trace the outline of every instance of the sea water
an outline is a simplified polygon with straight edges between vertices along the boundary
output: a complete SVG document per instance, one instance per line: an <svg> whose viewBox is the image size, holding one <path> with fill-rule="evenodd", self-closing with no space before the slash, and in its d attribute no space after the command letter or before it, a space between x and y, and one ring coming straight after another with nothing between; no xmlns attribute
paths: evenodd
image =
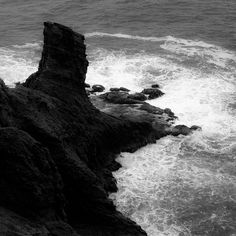
<svg viewBox="0 0 236 236"><path fill-rule="evenodd" d="M14 83L23 81L32 73L36 71L42 48L42 21L50 20L65 24L86 35L87 52L90 63L86 79L87 83L104 85L107 90L111 87L123 86L137 92L158 82L165 95L160 98L151 100L150 104L163 108L169 107L179 117L175 124L198 125L203 129L188 136L166 137L133 153L122 153L116 159L122 164L122 168L113 173L117 180L119 191L110 195L116 205L118 210L139 224L151 236L209 236L236 236L236 40L236 0L138 0L134 1L122 0L77 1L73 0L35 1L2 1L0 3L1 34L0 41L0 76L8 86L14 87Z"/></svg>

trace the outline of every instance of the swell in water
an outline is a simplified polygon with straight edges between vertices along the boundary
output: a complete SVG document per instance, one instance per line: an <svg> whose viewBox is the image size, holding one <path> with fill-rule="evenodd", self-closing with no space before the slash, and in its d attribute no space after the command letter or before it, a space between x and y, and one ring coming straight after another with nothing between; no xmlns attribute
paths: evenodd
<svg viewBox="0 0 236 236"><path fill-rule="evenodd" d="M148 52L144 50L131 51L129 47L121 50L113 50L105 48L90 48L88 52L90 63L86 82L104 84L107 88L119 86L124 86L134 91L139 91L143 88L155 83L159 83L165 93L163 97L150 101L151 104L164 108L169 106L179 118L175 123L190 125L196 124L202 126L202 131L196 131L192 135L175 137L169 136L158 140L156 144L149 145L133 153L122 153L118 158L123 167L113 174L117 179L119 191L111 196L119 210L142 226L149 236L188 236L192 235L231 236L236 234L236 109L236 79L236 56L235 52L201 41L195 41L168 36L159 38L94 32L86 35L91 40L97 37L110 38L118 40L141 41L151 46L156 45L155 50ZM18 81L24 81L28 75L35 71L39 58L40 44L28 44L20 46L14 46L6 48L0 48L0 75L9 86Z"/></svg>

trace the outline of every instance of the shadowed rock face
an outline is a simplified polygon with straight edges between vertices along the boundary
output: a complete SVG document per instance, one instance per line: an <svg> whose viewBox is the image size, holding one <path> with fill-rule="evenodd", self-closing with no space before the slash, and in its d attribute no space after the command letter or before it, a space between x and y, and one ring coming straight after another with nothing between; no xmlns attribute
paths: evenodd
<svg viewBox="0 0 236 236"><path fill-rule="evenodd" d="M46 22L44 30L44 43L41 61L37 72L33 74L22 84L13 89L5 86L4 82L0 79L0 234L11 236L33 235L44 236L92 236L96 235L117 236L142 236L146 234L140 227L117 211L113 203L108 197L109 193L117 190L116 182L112 175L112 171L117 170L120 166L115 160L116 154L122 151L133 151L166 135L171 134L172 130L170 120L176 119L174 115L169 109L163 110L133 99L131 103L124 102L117 104L104 102L101 98L94 96L90 103L85 91L85 80L88 63L85 52L84 37L69 28L59 24Z"/></svg>
<svg viewBox="0 0 236 236"><path fill-rule="evenodd" d="M133 120L118 118L101 112L92 105L85 92L84 83L88 64L85 52L84 37L68 28L58 24L47 22L44 29L44 46L38 71L29 77L24 84L18 85L13 89L7 88L1 80L0 87L0 176L0 188L1 192L0 201L0 222L4 224L4 230L10 235L24 235L27 227L31 236L35 231L39 235L110 235L114 236L139 235L146 235L144 231L133 222L120 214L108 197L109 192L116 191L117 187L111 172L119 168L119 164L115 162L115 155L121 151L133 151L142 146L155 141L156 133L151 124L143 119ZM12 223L19 226L13 233L10 228ZM16 212L8 215L9 210Z"/></svg>

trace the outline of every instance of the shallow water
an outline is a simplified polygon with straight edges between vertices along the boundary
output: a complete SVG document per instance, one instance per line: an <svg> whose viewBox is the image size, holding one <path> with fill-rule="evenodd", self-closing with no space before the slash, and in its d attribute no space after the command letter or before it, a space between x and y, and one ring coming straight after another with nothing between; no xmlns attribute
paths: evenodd
<svg viewBox="0 0 236 236"><path fill-rule="evenodd" d="M198 125L202 126L202 131L196 131L192 135L175 137L169 136L158 140L156 144L149 145L132 154L123 153L117 158L124 166L114 174L118 182L119 192L110 196L119 210L142 226L150 236L193 236L236 236L236 46L236 2L232 0L187 0L140 0L136 1L122 0L76 1L72 0L62 1L6 1L0 0L0 34L0 76L8 86L14 86L14 82L23 81L37 69L42 47L42 21L49 20L65 24L80 32L85 33L88 57L90 63L86 82L104 84L106 88L124 86L136 92L155 83L159 83L165 95L149 102L162 108L170 107L179 118L175 124Z"/></svg>

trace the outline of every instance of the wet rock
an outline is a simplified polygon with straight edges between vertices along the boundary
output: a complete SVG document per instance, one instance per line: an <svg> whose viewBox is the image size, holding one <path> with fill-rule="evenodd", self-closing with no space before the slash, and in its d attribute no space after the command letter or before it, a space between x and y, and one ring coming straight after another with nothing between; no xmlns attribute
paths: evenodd
<svg viewBox="0 0 236 236"><path fill-rule="evenodd" d="M119 89L120 91L129 92L130 90L124 87L120 87Z"/></svg>
<svg viewBox="0 0 236 236"><path fill-rule="evenodd" d="M159 84L154 84L150 86L153 88L160 88Z"/></svg>
<svg viewBox="0 0 236 236"><path fill-rule="evenodd" d="M160 108L153 106L147 103L143 104L142 104L139 109L142 110L144 110L148 112L149 113L162 115L164 112L164 110Z"/></svg>
<svg viewBox="0 0 236 236"><path fill-rule="evenodd" d="M200 126L194 125L189 128L192 130L202 130L202 128Z"/></svg>
<svg viewBox="0 0 236 236"><path fill-rule="evenodd" d="M108 92L104 94L100 95L100 98L104 99L108 102L116 104L135 104L140 103L143 101L133 99L128 96L130 95L126 92L114 91L110 92Z"/></svg>
<svg viewBox="0 0 236 236"><path fill-rule="evenodd" d="M136 100L143 101L147 100L147 97L142 93L133 93L135 94L130 94L129 93L128 98Z"/></svg>
<svg viewBox="0 0 236 236"><path fill-rule="evenodd" d="M114 87L115 88L110 88L110 91L114 91L112 92L116 91L117 92L118 91L129 92L130 90L126 88L122 87L118 88Z"/></svg>
<svg viewBox="0 0 236 236"><path fill-rule="evenodd" d="M92 88L92 92L103 92L105 89L105 87L101 85L95 84L97 85L93 85Z"/></svg>
<svg viewBox="0 0 236 236"><path fill-rule="evenodd" d="M33 223L33 219L38 219L42 227L47 227L46 235L62 236L67 235L74 235L74 230L82 236L95 235L98 231L100 235L114 236L114 232L119 236L137 235L142 236L147 234L132 221L125 217L117 211L112 201L108 198L109 192L116 189L115 182L112 178L111 171L120 166L115 164L116 154L122 151L134 151L146 144L155 141L156 135L151 124L143 120L134 120L124 119L107 114L101 112L92 105L86 94L84 83L88 64L85 51L84 36L74 32L69 28L56 23L46 22L44 30L44 43L42 55L37 72L33 74L21 85L11 89L6 87L4 82L0 80L0 148L1 152L0 159L0 205L15 212L18 216L26 218L29 222ZM16 220L17 227L21 228L24 224ZM24 232L18 235L28 235Z"/></svg>
<svg viewBox="0 0 236 236"><path fill-rule="evenodd" d="M116 91L116 92L121 90L119 89L121 88L110 88L110 91L114 91L112 92Z"/></svg>
<svg viewBox="0 0 236 236"><path fill-rule="evenodd" d="M175 116L174 115L174 114L171 110L170 108L166 108L165 107L164 112L170 116L171 117Z"/></svg>
<svg viewBox="0 0 236 236"><path fill-rule="evenodd" d="M171 131L171 133L173 136L177 136L182 134L183 135L188 135L193 132L192 131L189 127L188 127L184 125L177 125L173 127Z"/></svg>
<svg viewBox="0 0 236 236"><path fill-rule="evenodd" d="M141 93L148 95L149 95L148 98L149 99L154 99L159 97L165 94L160 90L156 88L147 88L149 89L144 89Z"/></svg>

